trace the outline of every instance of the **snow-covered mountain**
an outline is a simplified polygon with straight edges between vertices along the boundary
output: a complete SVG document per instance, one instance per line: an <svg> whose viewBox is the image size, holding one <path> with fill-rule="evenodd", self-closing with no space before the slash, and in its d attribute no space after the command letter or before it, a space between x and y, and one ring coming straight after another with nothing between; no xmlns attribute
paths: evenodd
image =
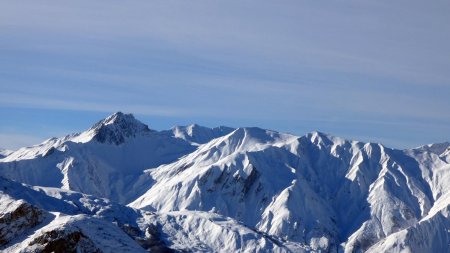
<svg viewBox="0 0 450 253"><path fill-rule="evenodd" d="M212 128L203 127L196 124L193 124L188 126L176 126L169 130L163 131L162 132L174 137L182 139L194 144L203 144L208 142L214 139L225 135L231 133L234 129L229 127L223 126Z"/></svg>
<svg viewBox="0 0 450 253"><path fill-rule="evenodd" d="M439 209L434 203L444 201L443 209L449 204L444 195L449 192L449 156L443 156L445 151L430 152L425 148L403 151L389 149L379 144L352 142L316 132L300 137L288 135L256 128L240 128L226 136L215 139L175 162L147 171L156 182L149 190L130 205L136 208L164 212L176 210L199 210L216 212L233 218L260 231L283 240L297 242L308 245L315 250L336 251L342 246L347 252L363 251L387 236L415 225L429 214L433 207Z"/></svg>
<svg viewBox="0 0 450 253"><path fill-rule="evenodd" d="M30 187L6 180L0 181L0 186L7 184L28 189L14 194L4 190L5 201L21 204L20 199L44 212L58 212L71 216L62 222L83 224L90 219L115 223L120 232L130 233L131 225L136 233L132 237L139 247L149 250L185 250L197 252L305 252L450 252L450 143L433 144L407 150L391 149L380 144L350 141L318 132L297 136L256 128L209 128L192 125L159 132L152 130L129 114L117 113L101 121L85 132L51 139L39 145L17 150L0 160L0 176L34 186ZM8 250L15 252L30 241L19 241L14 244L8 241ZM72 203L81 210L70 211ZM99 245L94 237L89 245ZM51 207L56 200L58 208Z"/></svg>
<svg viewBox="0 0 450 253"><path fill-rule="evenodd" d="M142 173L144 169L156 166L173 161L195 149L193 145L183 139L172 137L166 134L151 130L144 124L138 121L130 114L125 114L118 112L99 122L85 132L73 134L60 138L52 138L36 146L19 149L1 160L0 167L0 175L14 180L32 185L45 186L77 191L101 197L105 197L121 203L126 203L140 195L145 188L149 187L151 179Z"/></svg>
<svg viewBox="0 0 450 253"><path fill-rule="evenodd" d="M133 209L104 199L99 199L92 196L57 188L39 187L32 187L2 178L0 178L0 246L0 252L158 252L286 252L293 251L304 252L304 248L299 245L284 243L250 229L232 219L213 213L195 211L171 212L160 214Z"/></svg>
<svg viewBox="0 0 450 253"><path fill-rule="evenodd" d="M0 159L1 159L7 156L13 152L13 151L5 149L1 149L0 147Z"/></svg>

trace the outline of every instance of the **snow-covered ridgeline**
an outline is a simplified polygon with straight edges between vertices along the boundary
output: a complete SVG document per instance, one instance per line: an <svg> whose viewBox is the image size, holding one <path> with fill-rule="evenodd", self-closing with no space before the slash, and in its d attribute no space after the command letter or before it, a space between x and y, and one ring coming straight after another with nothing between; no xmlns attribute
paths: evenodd
<svg viewBox="0 0 450 253"><path fill-rule="evenodd" d="M304 136L297 136L256 128L209 128L192 125L159 132L151 129L128 114L116 113L96 124L85 132L48 140L39 145L16 150L0 160L0 176L40 187L39 192L56 199L68 199L77 191L112 200L149 213L142 211L133 219L142 236L149 229L155 247L187 248L187 244L196 245L196 251L247 250L277 251L296 250L335 252L386 251L396 252L405 249L418 249L423 252L440 250L446 252L443 246L449 243L447 226L449 222L448 209L450 202L450 143L432 144L410 150L394 150L379 144L350 141L319 132L310 133ZM96 213L86 210L80 213L89 218ZM169 240L159 241L157 233L163 233ZM47 197L32 203L51 203ZM216 240L232 240L227 244L216 244ZM153 221L160 225L160 229L150 226ZM79 211L69 214L64 215L80 215ZM191 235L196 226L198 234ZM78 206L87 206L75 201ZM101 220L109 220L102 215Z"/></svg>

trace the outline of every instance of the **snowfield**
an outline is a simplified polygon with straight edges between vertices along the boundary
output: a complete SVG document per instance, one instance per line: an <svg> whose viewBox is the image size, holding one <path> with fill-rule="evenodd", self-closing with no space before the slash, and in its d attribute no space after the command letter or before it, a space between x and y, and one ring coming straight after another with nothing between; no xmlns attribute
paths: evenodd
<svg viewBox="0 0 450 253"><path fill-rule="evenodd" d="M197 125L178 127L163 131L156 131L135 119L133 115L118 112L108 117L84 132L50 139L38 145L13 151L2 151L0 158L0 250L7 252L65 252L60 249L69 249L75 252L321 252L450 252L450 143L432 144L413 149L403 150L391 149L380 144L350 141L319 132L298 136L257 128L202 127Z"/></svg>

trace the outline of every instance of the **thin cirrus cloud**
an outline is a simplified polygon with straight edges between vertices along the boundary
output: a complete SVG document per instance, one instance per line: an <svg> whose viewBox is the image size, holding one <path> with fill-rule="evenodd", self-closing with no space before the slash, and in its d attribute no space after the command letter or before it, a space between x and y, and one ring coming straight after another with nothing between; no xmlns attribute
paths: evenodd
<svg viewBox="0 0 450 253"><path fill-rule="evenodd" d="M265 1L200 1L196 2L174 1L135 1L124 3L120 1L89 1L63 2L6 1L2 4L0 30L2 37L0 44L0 108L34 108L38 114L40 108L49 113L48 109L109 113L118 110L133 112L144 116L172 117L160 126L178 121L185 122L187 117L193 121L210 125L218 124L255 125L298 133L317 129L351 137L370 136L376 140L403 146L446 139L450 121L448 114L450 87L450 50L449 3L442 1L424 3L420 1L340 1L329 3L314 1L287 1L280 3ZM408 128L405 135L393 135L400 125ZM420 136L424 129L431 129L434 135L428 138Z"/></svg>

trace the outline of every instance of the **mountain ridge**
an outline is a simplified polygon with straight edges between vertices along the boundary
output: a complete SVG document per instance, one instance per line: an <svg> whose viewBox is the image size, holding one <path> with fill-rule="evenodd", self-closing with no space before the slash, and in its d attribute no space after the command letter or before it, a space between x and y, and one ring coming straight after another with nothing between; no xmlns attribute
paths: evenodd
<svg viewBox="0 0 450 253"><path fill-rule="evenodd" d="M449 235L442 229L449 223L450 187L450 143L429 144L417 148L401 150L389 148L381 144L352 141L316 131L300 136L253 127L235 128L209 128L193 125L161 131L152 130L129 114L115 113L84 132L51 139L37 146L18 150L0 160L0 176L40 187L54 187L64 190L78 191L111 200L138 210L156 213L162 217L176 217L170 215L187 215L189 222L202 222L204 212L228 218L275 241L301 251L344 252L375 252L380 251L395 252L414 247L418 252L441 249L450 242ZM416 240L428 233L436 236L423 239L423 245ZM164 220L170 231L176 225ZM187 228L193 224L183 223Z"/></svg>

